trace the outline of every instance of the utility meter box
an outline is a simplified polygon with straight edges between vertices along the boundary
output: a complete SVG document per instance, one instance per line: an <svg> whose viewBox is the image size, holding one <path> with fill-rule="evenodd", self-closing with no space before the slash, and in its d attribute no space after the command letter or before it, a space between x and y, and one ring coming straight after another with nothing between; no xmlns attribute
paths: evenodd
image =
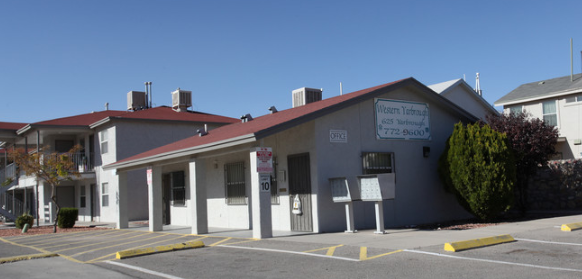
<svg viewBox="0 0 582 279"><path fill-rule="evenodd" d="M366 175L358 176L358 184L362 201L380 201L395 198L395 173L385 173L387 174Z"/></svg>
<svg viewBox="0 0 582 279"><path fill-rule="evenodd" d="M337 203L344 202L350 202L353 200L352 199L349 188L348 181L345 177L338 177L336 178L330 178L329 180L331 191L333 202Z"/></svg>

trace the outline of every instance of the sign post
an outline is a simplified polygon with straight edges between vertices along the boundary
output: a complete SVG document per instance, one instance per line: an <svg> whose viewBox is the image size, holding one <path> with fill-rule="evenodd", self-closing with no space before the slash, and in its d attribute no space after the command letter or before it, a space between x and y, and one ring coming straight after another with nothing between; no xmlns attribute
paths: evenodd
<svg viewBox="0 0 582 279"><path fill-rule="evenodd" d="M250 154L251 174L251 202L253 237L259 239L272 237L271 204L271 174L273 171L272 159L273 155L272 149L267 147L259 147L251 150Z"/></svg>

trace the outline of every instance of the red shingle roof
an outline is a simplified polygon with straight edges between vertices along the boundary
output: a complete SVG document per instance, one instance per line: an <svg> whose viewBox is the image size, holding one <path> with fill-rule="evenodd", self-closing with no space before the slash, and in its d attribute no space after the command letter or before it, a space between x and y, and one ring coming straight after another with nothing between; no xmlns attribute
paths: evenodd
<svg viewBox="0 0 582 279"><path fill-rule="evenodd" d="M208 123L234 123L238 121L238 119L222 116L198 112L194 112L190 111L186 112L175 112L172 108L164 106L143 110L132 112L126 112L122 114L113 116L112 118L125 119L138 119L161 120L184 121L190 121Z"/></svg>
<svg viewBox="0 0 582 279"><path fill-rule="evenodd" d="M98 121L103 119L107 117L119 115L126 113L126 111L107 110L105 111L101 111L84 114L67 117L60 118L38 122L31 124L34 125L44 125L67 126L87 126Z"/></svg>
<svg viewBox="0 0 582 279"><path fill-rule="evenodd" d="M227 117L198 112L175 112L172 108L164 106L138 111L125 111L111 110L101 111L49 120L33 123L29 125L34 126L88 126L97 122L108 118L113 119L132 119L155 120L178 121L183 121L207 123L233 123L238 121L238 119Z"/></svg>
<svg viewBox="0 0 582 279"><path fill-rule="evenodd" d="M0 130L12 130L16 131L21 128L27 125L25 124L27 123L23 123L5 122L0 122Z"/></svg>
<svg viewBox="0 0 582 279"><path fill-rule="evenodd" d="M336 108L344 103L348 104L360 98L371 98L367 94L377 90L392 86L397 86L400 84L404 84L408 81L418 82L412 78L402 80L385 84L354 92L326 99L305 105L254 118L253 120L245 123L240 122L220 127L209 131L207 135L201 137L195 136L178 141L119 161L108 166L113 166L154 156L169 153L177 152L191 148L200 147L209 144L236 138L246 135L253 134L257 137L263 137L275 132L288 128L286 124L296 125L312 119L317 116L325 114L328 108Z"/></svg>

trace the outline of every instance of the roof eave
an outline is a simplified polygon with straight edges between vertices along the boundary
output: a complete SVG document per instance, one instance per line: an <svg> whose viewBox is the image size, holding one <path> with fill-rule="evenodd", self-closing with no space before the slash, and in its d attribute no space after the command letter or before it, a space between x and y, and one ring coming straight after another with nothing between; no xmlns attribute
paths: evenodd
<svg viewBox="0 0 582 279"><path fill-rule="evenodd" d="M501 106L510 105L529 102L544 99L563 96L582 92L582 88L577 88L577 89L562 91L555 92L548 94L544 95L540 95L527 98L516 99L504 101L498 101L493 104L496 106Z"/></svg>
<svg viewBox="0 0 582 279"><path fill-rule="evenodd" d="M133 169L137 167L144 167L153 163L163 161L176 159L182 157L188 157L197 154L211 151L223 148L239 145L256 141L255 134L249 134L224 140L187 148L175 150L150 156L129 161L120 163L113 163L109 165L103 166L103 170L108 170L115 169L119 171Z"/></svg>

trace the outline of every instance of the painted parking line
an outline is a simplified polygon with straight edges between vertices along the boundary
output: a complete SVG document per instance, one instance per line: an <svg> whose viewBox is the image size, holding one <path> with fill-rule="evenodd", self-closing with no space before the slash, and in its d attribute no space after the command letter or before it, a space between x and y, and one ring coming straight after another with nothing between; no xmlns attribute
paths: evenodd
<svg viewBox="0 0 582 279"><path fill-rule="evenodd" d="M563 271L582 272L582 270L580 269L564 268L547 266L528 264L512 262L501 261L475 258L458 256L449 254L443 254L431 252L416 250L411 250L405 249L402 251L407 252L421 254L429 255L433 256L449 258L464 260L484 262L491 263L509 265L525 267L542 269L551 270Z"/></svg>
<svg viewBox="0 0 582 279"><path fill-rule="evenodd" d="M44 249L49 249L49 248L53 249L58 247L65 246L75 245L80 243L84 243L88 242L85 240L81 240L74 242L69 242L64 239L59 239L61 240L39 244L35 246L46 248ZM97 236L101 237L105 235L107 235L111 237L118 237L130 234L132 234L135 232L129 232L118 234L117 234L110 236L112 234L108 232L109 233L100 234ZM44 245L46 244L47 246Z"/></svg>
<svg viewBox="0 0 582 279"><path fill-rule="evenodd" d="M580 243L570 243L564 242L546 241L541 240L527 239L517 238L514 240L520 241L533 242L537 243L552 244L561 245L578 246L582 246L582 244Z"/></svg>
<svg viewBox="0 0 582 279"><path fill-rule="evenodd" d="M85 245L71 247L66 249L63 249L55 251L56 253L71 250L88 247L93 246L100 245L117 241L125 240L135 238L150 234L152 233L148 232L147 233L143 233L136 235L124 238L113 238L108 241L105 241L93 243ZM164 235L154 236L153 238L164 236L165 234ZM136 240L138 241L147 240L150 238L146 238L147 239ZM131 243L136 242L134 241L132 242L128 242Z"/></svg>
<svg viewBox="0 0 582 279"><path fill-rule="evenodd" d="M310 256L341 260L358 262L361 260L355 259L342 257L330 256L318 254L309 253L292 251L287 250L283 250L264 248L248 247L236 246L226 245L222 245L220 246L216 246L214 247L225 248L239 249L248 250L262 251L269 252L283 253Z"/></svg>
<svg viewBox="0 0 582 279"><path fill-rule="evenodd" d="M126 268L157 276L162 278L173 279L181 279L183 278L179 277L151 270L126 264L121 263L112 261L106 261L105 263L113 265L115 265Z"/></svg>
<svg viewBox="0 0 582 279"><path fill-rule="evenodd" d="M329 256L333 256L334 252L335 252L336 248L344 246L342 243L341 245L339 245L328 247L321 248L312 250L304 251L302 252L305 253L310 253L325 250L327 250L326 255Z"/></svg>
<svg viewBox="0 0 582 279"><path fill-rule="evenodd" d="M390 252L374 256L368 257L367 252L367 247L360 247L360 261L362 261L374 259L381 257L386 256L397 253L404 251L402 250L397 250Z"/></svg>

